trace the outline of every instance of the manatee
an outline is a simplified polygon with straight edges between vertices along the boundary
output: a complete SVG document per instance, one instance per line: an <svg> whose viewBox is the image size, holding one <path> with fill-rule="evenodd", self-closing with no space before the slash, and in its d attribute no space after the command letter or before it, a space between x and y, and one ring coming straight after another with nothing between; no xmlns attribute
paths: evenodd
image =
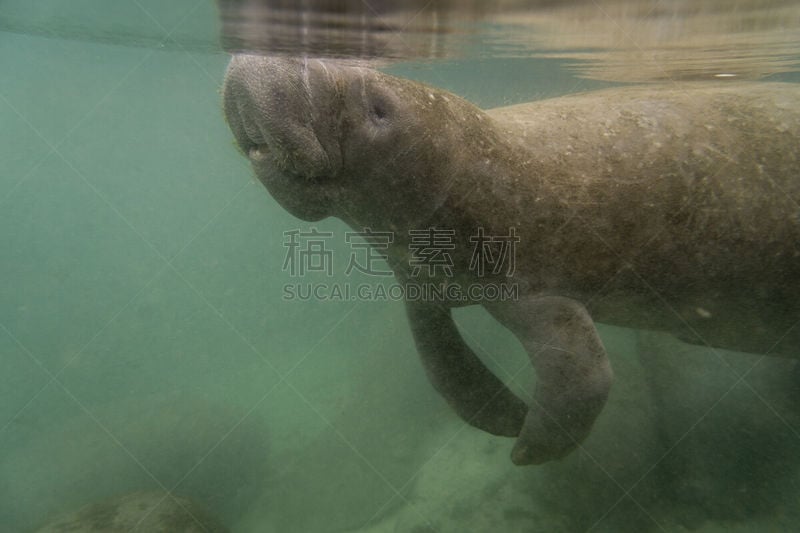
<svg viewBox="0 0 800 533"><path fill-rule="evenodd" d="M538 464L564 457L584 441L605 403L612 383L612 369L594 321L623 327L668 332L687 342L753 353L796 357L800 340L800 214L800 89L794 84L708 82L616 88L483 111L449 92L367 68L317 59L233 55L224 82L223 110L238 145L271 195L294 216L309 222L336 216L355 229L392 232L394 240L385 253L398 282L406 286L447 288L447 297L406 298L406 309L419 354L431 383L465 422L492 434L517 438L510 456L515 464ZM537 377L529 406L489 371L463 340L451 316L452 307L479 304L516 336L529 355ZM413 264L414 230L444 231L449 237L448 268L419 269ZM474 269L476 235L517 238L513 268ZM509 298L483 298L477 290L511 286ZM502 240L489 245L499 257Z"/></svg>

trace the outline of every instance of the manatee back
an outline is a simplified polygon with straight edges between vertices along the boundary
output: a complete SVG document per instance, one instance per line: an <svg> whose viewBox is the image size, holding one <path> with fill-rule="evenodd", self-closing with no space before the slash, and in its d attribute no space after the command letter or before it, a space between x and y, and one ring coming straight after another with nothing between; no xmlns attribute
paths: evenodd
<svg viewBox="0 0 800 533"><path fill-rule="evenodd" d="M758 352L788 330L800 313L800 85L768 83L686 84L681 86L618 88L489 110L487 114L528 152L536 175L528 176L538 196L557 198L550 210L573 211L578 215L554 237L542 236L533 223L519 232L537 236L535 266L540 271L544 265L566 279L564 286L591 296L603 287L605 294L592 309L593 317L602 322L646 329L680 330L688 319L703 338L721 347ZM797 352L800 333L785 336L775 352ZM697 308L714 315L714 320L696 318ZM615 275L627 263L635 272ZM672 310L657 315L666 300ZM724 333L721 324L736 325ZM676 310L683 318L674 324Z"/></svg>

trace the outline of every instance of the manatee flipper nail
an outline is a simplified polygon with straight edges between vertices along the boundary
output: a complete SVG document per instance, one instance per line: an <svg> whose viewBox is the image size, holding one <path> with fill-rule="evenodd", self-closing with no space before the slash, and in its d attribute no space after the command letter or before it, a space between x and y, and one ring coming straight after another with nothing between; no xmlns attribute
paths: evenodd
<svg viewBox="0 0 800 533"><path fill-rule="evenodd" d="M538 377L531 406L511 455L512 461L518 465L539 464L566 456L585 439L606 401L614 377L607 355L591 318L584 307L576 301L562 297L529 297L513 303L505 302L501 308L489 308L496 318L516 335L528 353Z"/></svg>
<svg viewBox="0 0 800 533"><path fill-rule="evenodd" d="M515 395L489 370L465 343L452 320L450 309L440 304L406 301L406 308L417 348L427 375L434 387L464 421L477 428L495 435L515 437L519 434L528 409L525 403Z"/></svg>

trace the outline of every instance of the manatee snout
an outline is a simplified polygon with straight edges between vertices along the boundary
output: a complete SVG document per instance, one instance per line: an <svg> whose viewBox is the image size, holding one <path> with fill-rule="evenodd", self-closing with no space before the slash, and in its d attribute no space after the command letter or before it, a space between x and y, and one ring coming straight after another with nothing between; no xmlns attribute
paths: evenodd
<svg viewBox="0 0 800 533"><path fill-rule="evenodd" d="M320 62L289 58L264 57L252 55L234 55L231 60L226 73L223 91L223 103L225 116L240 148L253 164L262 181L270 176L262 175L276 172L301 178L328 178L337 171L340 164L335 134L330 127L331 97L335 90Z"/></svg>

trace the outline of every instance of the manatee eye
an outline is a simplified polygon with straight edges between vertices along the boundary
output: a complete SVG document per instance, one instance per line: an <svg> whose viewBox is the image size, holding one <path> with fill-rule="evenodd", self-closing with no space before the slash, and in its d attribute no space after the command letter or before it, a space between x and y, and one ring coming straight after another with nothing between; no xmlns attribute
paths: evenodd
<svg viewBox="0 0 800 533"><path fill-rule="evenodd" d="M369 114L372 121L378 124L385 124L387 120L389 120L392 110L392 104L384 97L381 96L377 97L373 97L369 103Z"/></svg>
<svg viewBox="0 0 800 533"><path fill-rule="evenodd" d="M379 119L384 119L387 114L386 110L382 103L378 102L373 104L372 108L372 112L375 117Z"/></svg>
<svg viewBox="0 0 800 533"><path fill-rule="evenodd" d="M399 116L399 112L402 108L402 103L399 99L396 90L379 79L375 80L367 80L367 85L361 87L360 112L360 116L373 126L379 129L378 131L386 129L387 126L391 126Z"/></svg>

